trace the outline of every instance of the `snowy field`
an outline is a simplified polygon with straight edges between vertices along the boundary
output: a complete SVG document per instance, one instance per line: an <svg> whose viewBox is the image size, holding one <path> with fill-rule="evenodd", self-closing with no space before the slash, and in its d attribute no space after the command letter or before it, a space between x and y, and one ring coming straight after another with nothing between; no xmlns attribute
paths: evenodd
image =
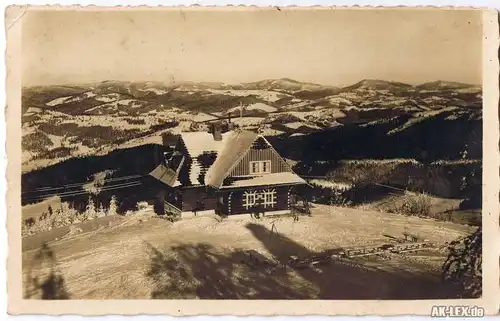
<svg viewBox="0 0 500 321"><path fill-rule="evenodd" d="M280 272L267 272L264 267L253 270L241 262L244 251L252 250L269 259L286 260L291 256L306 257L322 251L347 247L384 244L391 241L386 235L400 237L407 230L441 246L472 231L470 227L451 223L385 213L355 209L314 205L312 217L301 217L298 223L289 217L255 219L245 218L220 221L210 217L197 217L172 223L155 217L151 209L144 209L133 215L104 221L101 225L97 219L89 230L87 226L79 233L54 240L49 231L44 239L41 235L23 238L23 274L26 281L29 273L42 276L47 274L49 266L37 266L35 260L36 251L45 241L53 252L58 270L64 279L67 292L74 299L219 298L313 298L334 299L364 298L419 297L433 297L440 294L439 269L444 259L442 251L427 255L423 261L420 257L395 257L389 260L367 259L358 260L350 267L341 262L314 270L301 270L287 269ZM216 288L209 280L223 280ZM331 288L322 286L333 282L339 286ZM428 286L409 287L410 284L421 285L431 282ZM254 287L268 285L269 290ZM418 277L426 273L426 281Z"/></svg>

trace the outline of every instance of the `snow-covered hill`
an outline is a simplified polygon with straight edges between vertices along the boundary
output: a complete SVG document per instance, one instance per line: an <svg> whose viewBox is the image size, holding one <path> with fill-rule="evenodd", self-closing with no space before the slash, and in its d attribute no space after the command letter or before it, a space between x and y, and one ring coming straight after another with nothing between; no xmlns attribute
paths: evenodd
<svg viewBox="0 0 500 321"><path fill-rule="evenodd" d="M233 122L244 128L259 129L266 135L288 135L309 133L352 123L369 123L397 117L408 117L408 124L416 123L424 112L452 109L454 114L448 117L481 117L482 92L480 86L441 81L431 82L416 86L390 81L367 79L350 86L340 88L282 78L239 84L229 84L218 82L164 84L157 82L137 82L108 81L91 84L24 88L22 100L23 144L24 164L35 168L65 158L109 151L131 141L141 142L157 135L159 131L203 130L207 128L207 122L220 118L226 119L230 116Z"/></svg>

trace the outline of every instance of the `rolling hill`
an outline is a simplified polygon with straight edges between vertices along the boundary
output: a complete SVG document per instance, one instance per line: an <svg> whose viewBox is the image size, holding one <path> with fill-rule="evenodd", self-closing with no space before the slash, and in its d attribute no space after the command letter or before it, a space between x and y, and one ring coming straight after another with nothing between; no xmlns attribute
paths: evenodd
<svg viewBox="0 0 500 321"><path fill-rule="evenodd" d="M417 133L420 125L433 128L447 124L481 123L482 92L480 86L441 81L431 82L415 86L407 84L382 80L366 79L350 86L340 88L282 78L239 84L228 84L217 82L164 84L159 82L126 82L113 80L90 84L23 88L22 95L23 165L24 172L50 165L71 157L105 154L125 144L129 147L145 144L153 137L167 131L171 132L205 130L209 121L230 115L234 123L245 129L260 130L264 135L285 138L300 135L330 135L332 129L348 126L350 132L358 132L356 140L363 139L363 126L383 130L382 135L392 131ZM349 141L351 134L343 137Z"/></svg>

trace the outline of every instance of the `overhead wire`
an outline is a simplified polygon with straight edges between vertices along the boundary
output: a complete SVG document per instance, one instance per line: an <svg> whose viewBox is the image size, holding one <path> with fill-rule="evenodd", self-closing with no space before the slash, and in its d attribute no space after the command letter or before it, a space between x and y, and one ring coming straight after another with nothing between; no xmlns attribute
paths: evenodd
<svg viewBox="0 0 500 321"><path fill-rule="evenodd" d="M67 184L56 187L47 187L37 188L35 189L22 192L22 194L26 194L35 192L44 191L50 191L70 188L75 188L94 183L96 181L86 181L86 182ZM144 176L145 175L129 175L131 176L127 176L112 178L106 179L98 181L99 182L111 182L127 180Z"/></svg>
<svg viewBox="0 0 500 321"><path fill-rule="evenodd" d="M33 201L52 197L56 196L65 197L75 196L87 194L92 194L92 191L88 190L83 190L79 191L74 191L59 193L45 194L36 196L28 197L23 198L27 200ZM140 185L143 183L140 181L129 182L120 184L116 184L107 186L105 185L102 187L98 187L99 192L108 191L126 188Z"/></svg>

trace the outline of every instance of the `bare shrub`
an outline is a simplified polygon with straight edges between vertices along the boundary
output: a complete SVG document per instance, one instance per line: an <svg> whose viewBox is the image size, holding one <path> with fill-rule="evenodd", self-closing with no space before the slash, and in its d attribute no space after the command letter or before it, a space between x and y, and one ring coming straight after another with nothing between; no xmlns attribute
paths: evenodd
<svg viewBox="0 0 500 321"><path fill-rule="evenodd" d="M352 205L352 201L348 199L348 198L345 194L346 190L334 189L331 193L329 203L329 205L338 206L348 206Z"/></svg>
<svg viewBox="0 0 500 321"><path fill-rule="evenodd" d="M429 216L431 207L431 197L424 193L414 193L406 192L404 196L402 204L399 209L402 214L412 216L425 217Z"/></svg>

